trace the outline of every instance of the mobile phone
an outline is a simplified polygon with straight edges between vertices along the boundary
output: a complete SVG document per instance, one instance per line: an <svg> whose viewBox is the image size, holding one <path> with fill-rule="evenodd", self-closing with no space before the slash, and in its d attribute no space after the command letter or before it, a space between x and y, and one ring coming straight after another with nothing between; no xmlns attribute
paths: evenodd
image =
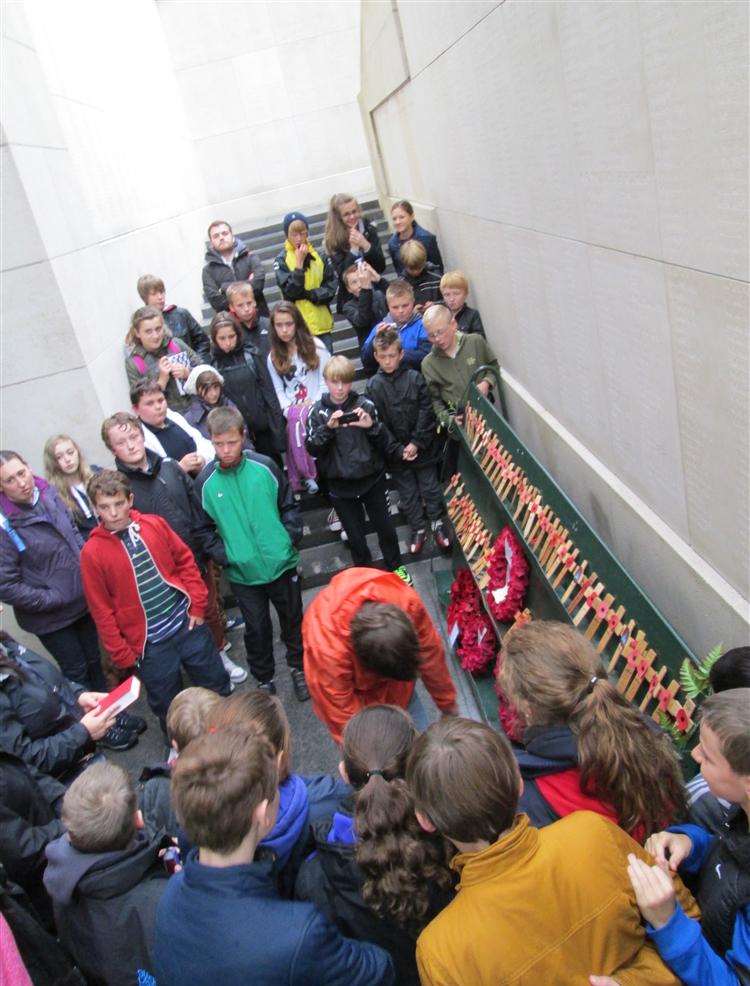
<svg viewBox="0 0 750 986"><path fill-rule="evenodd" d="M351 412L345 413L338 419L340 425L344 425L353 423L359 421L359 415L353 411Z"/></svg>

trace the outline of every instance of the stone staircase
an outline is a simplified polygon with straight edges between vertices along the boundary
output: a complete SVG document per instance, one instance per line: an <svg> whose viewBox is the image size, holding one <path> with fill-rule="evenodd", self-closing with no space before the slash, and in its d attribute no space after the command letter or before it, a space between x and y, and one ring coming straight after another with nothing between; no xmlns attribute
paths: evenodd
<svg viewBox="0 0 750 986"><path fill-rule="evenodd" d="M339 571L352 564L350 552L338 533L330 530L325 523L330 506L321 495L301 497L304 525L304 535L300 550L302 582L303 589L324 585ZM270 309L282 298L273 273L273 261L283 246L284 236L282 223L255 229L250 228L248 223L235 224L235 234L262 258L266 272L264 294ZM354 387L359 392L364 391L365 377L361 363L356 333L346 318L335 313L335 303L331 306L334 313L333 346L335 355L344 355L355 363L357 370ZM385 246L388 236L388 226L377 201L361 203L363 215L377 228L386 259L385 278L392 279L396 275ZM408 564L410 531L397 506L397 493L390 491L391 511L396 525L404 561ZM309 237L316 249L321 249L326 212L309 215ZM376 537L368 523L368 543L377 566L382 558ZM418 559L429 559L441 555L430 538ZM202 311L206 328L214 312L206 303Z"/></svg>

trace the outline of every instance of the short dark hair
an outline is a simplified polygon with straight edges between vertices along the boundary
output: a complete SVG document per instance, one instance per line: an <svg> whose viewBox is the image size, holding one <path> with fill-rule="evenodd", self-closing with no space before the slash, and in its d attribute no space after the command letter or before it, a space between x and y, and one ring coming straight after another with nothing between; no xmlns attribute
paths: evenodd
<svg viewBox="0 0 750 986"><path fill-rule="evenodd" d="M130 388L130 399L133 407L137 407L143 396L158 392L164 394L163 390L155 376L147 376L139 380Z"/></svg>
<svg viewBox="0 0 750 986"><path fill-rule="evenodd" d="M92 477L87 486L87 493L92 505L96 507L97 495L114 496L123 493L128 497L132 494L132 489L128 479L123 473L112 469L103 469Z"/></svg>
<svg viewBox="0 0 750 986"><path fill-rule="evenodd" d="M245 422L240 412L235 407L223 406L214 408L207 416L207 425L210 436L220 435L233 429L237 429L243 435L246 429Z"/></svg>
<svg viewBox="0 0 750 986"><path fill-rule="evenodd" d="M750 647L743 646L730 649L713 664L709 675L711 687L716 694L730 689L750 687Z"/></svg>
<svg viewBox="0 0 750 986"><path fill-rule="evenodd" d="M414 626L404 610L394 604L371 601L365 601L357 611L350 622L350 637L355 656L368 669L384 677L402 681L413 681L417 678L419 663L419 642Z"/></svg>
<svg viewBox="0 0 750 986"><path fill-rule="evenodd" d="M513 825L520 795L520 774L510 743L504 735L479 722L457 717L445 717L429 727L415 742L407 761L406 780L418 810L425 814L441 834L455 841L470 843L482 840L492 843Z"/></svg>
<svg viewBox="0 0 750 986"><path fill-rule="evenodd" d="M400 350L403 348L401 337L399 331L394 327L390 326L375 334L372 345L374 350L380 350L395 346Z"/></svg>
<svg viewBox="0 0 750 986"><path fill-rule="evenodd" d="M701 705L700 722L714 732L718 738L722 754L734 772L743 776L750 776L750 688L736 688L717 694L710 695Z"/></svg>
<svg viewBox="0 0 750 986"><path fill-rule="evenodd" d="M177 817L192 844L225 855L236 849L251 830L253 812L263 800L274 798L278 783L278 769L272 747L266 738L252 731L232 728L212 733L207 733L191 741L175 761L171 774L171 795Z"/></svg>

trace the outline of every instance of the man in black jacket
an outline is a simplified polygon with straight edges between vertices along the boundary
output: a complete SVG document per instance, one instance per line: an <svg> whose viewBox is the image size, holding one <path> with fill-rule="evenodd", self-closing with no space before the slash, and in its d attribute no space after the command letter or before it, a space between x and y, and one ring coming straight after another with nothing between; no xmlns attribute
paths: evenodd
<svg viewBox="0 0 750 986"><path fill-rule="evenodd" d="M48 845L44 884L52 900L59 937L88 978L114 986L137 982L139 970L151 971L156 907L167 884L166 872L159 857L163 833L150 840L146 835L132 780L122 767L105 762L92 765L73 782L63 799L62 818L68 832Z"/></svg>
<svg viewBox="0 0 750 986"><path fill-rule="evenodd" d="M229 306L226 296L226 290L229 284L239 281L251 282L260 313L266 316L270 313L264 296L265 273L261 259L257 255L251 252L245 243L234 236L231 226L226 221L213 221L208 229L210 247L206 252L202 278L205 297L215 312L228 310Z"/></svg>
<svg viewBox="0 0 750 986"><path fill-rule="evenodd" d="M209 593L206 619L226 669L235 684L246 680L247 672L229 659L225 651L226 643L223 617L219 609L216 585L200 531L202 516L193 493L193 480L173 459L160 457L157 453L145 448L143 427L139 418L128 412L118 412L104 420L101 431L102 440L115 457L115 468L128 478L134 497L133 506L141 513L155 514L163 518L193 552Z"/></svg>

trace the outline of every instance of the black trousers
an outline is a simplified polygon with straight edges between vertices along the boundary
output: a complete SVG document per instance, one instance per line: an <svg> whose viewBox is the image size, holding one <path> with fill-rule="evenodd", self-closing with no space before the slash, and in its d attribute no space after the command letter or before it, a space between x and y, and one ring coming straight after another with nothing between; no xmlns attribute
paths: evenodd
<svg viewBox="0 0 750 986"><path fill-rule="evenodd" d="M435 464L416 467L393 469L392 479L399 496L400 509L407 519L413 534L427 527L427 517L431 522L440 519L444 511L442 493L438 479Z"/></svg>
<svg viewBox="0 0 750 986"><path fill-rule="evenodd" d="M257 431L252 434L252 438L255 451L269 457L283 470L284 466L281 454L275 447L274 436L270 430Z"/></svg>
<svg viewBox="0 0 750 986"><path fill-rule="evenodd" d="M87 690L104 692L108 690L102 669L98 638L95 625L90 615L86 613L71 624L50 633L38 634L39 638L58 663L64 675L69 679L81 685Z"/></svg>
<svg viewBox="0 0 750 986"><path fill-rule="evenodd" d="M366 493L356 498L344 498L331 495L331 500L347 535L355 566L369 566L372 562L372 556L366 541L366 513L374 527L384 560L388 569L393 570L401 566L402 562L396 529L390 516L386 494L385 478L381 477Z"/></svg>
<svg viewBox="0 0 750 986"><path fill-rule="evenodd" d="M244 638L248 665L253 676L261 683L268 682L274 677L273 634L269 603L273 603L279 619L282 640L286 647L286 658L289 668L303 670L303 650L301 630L303 614L300 579L295 568L288 570L272 582L252 586L230 581L230 586L236 598L245 621Z"/></svg>

